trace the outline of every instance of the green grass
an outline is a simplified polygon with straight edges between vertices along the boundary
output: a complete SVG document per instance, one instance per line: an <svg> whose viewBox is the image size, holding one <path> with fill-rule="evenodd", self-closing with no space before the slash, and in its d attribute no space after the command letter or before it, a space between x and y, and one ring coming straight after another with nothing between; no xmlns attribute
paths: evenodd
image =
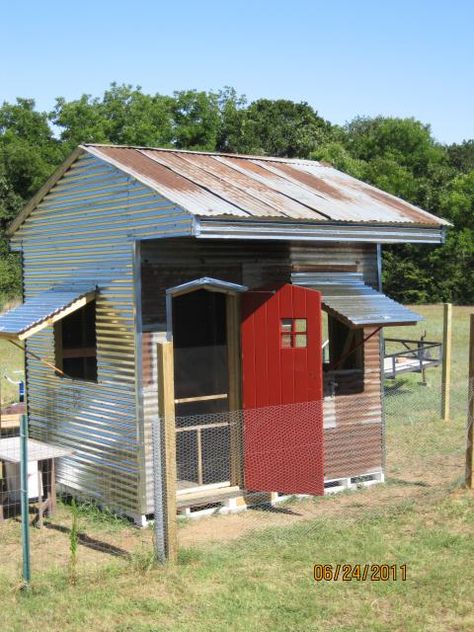
<svg viewBox="0 0 474 632"><path fill-rule="evenodd" d="M155 630L234 631L263 630L378 631L471 630L474 626L472 599L473 566L467 562L474 556L472 499L467 491L419 503L406 500L352 519L344 516L318 519L288 528L275 528L253 534L227 545L214 545L212 549L182 550L178 566L146 571L147 565L137 565L134 561L109 564L78 575L76 586L69 586L66 571L50 571L36 576L30 595L14 592L0 581L3 621L2 630L15 631L47 624L48 631L77 630L150 632ZM371 563L408 564L407 581L371 582L315 582L312 577L313 563Z"/></svg>
<svg viewBox="0 0 474 632"><path fill-rule="evenodd" d="M15 347L7 341L0 339L0 406L7 405L18 400L18 387L10 383L5 377L6 375L13 380L17 381L23 377L23 355L21 350ZM16 371L22 371L18 374Z"/></svg>
<svg viewBox="0 0 474 632"><path fill-rule="evenodd" d="M11 384L5 377L5 375L14 380L17 381L23 377L24 365L22 351L14 346L6 340L0 339L0 408L18 400L18 387ZM16 300L11 300L6 296L0 293L0 313L18 301Z"/></svg>

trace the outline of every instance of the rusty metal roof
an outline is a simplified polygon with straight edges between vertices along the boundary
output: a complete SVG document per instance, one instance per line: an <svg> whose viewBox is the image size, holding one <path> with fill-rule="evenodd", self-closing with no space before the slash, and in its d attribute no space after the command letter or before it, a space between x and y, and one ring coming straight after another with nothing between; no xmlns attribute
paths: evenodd
<svg viewBox="0 0 474 632"><path fill-rule="evenodd" d="M351 327L358 328L368 326L390 326L414 324L420 321L423 317L365 284L361 273L334 272L328 273L297 273L293 275L293 284L316 289L321 292L322 303L327 312Z"/></svg>
<svg viewBox="0 0 474 632"><path fill-rule="evenodd" d="M420 225L438 227L449 223L411 204L322 163L310 160L246 156L177 150L105 145L83 145L85 150L136 178L194 215L202 217L227 217L294 221L372 223Z"/></svg>

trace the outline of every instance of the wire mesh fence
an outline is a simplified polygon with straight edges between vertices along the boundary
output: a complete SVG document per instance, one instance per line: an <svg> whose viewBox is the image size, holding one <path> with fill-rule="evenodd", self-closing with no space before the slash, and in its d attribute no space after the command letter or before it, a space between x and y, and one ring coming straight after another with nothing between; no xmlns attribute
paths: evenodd
<svg viewBox="0 0 474 632"><path fill-rule="evenodd" d="M402 490L403 497L414 498L435 489L443 495L462 483L465 475L466 423L469 400L473 393L466 381L453 382L451 390L451 415L448 423L440 420L441 394L438 375L433 372L426 386L421 384L419 375L407 375L385 382L384 398L379 388L366 386L363 392L329 396L317 402L262 407L257 409L184 415L175 418L176 473L173 487L163 488L166 472L155 465L153 478L164 493L154 497L157 506L155 512L162 529L175 525L178 546L184 549L239 536L248 531L275 525L284 527L298 521L309 521L330 511L345 511L344 493L335 505L328 500L334 493L361 490L356 502L365 505L390 502ZM79 570L108 563L112 558L135 564L151 564L156 551L156 533L152 528L139 530L128 517L102 503L79 497L74 506L71 491L55 484L58 461L69 457L30 438L27 491L31 529L32 574L54 568L70 573L73 545L75 541ZM0 443L0 573L14 583L20 576L22 567L19 450L19 427L3 428ZM156 420L155 446L162 468L170 446L160 440L163 420ZM116 481L105 473L101 489L113 491ZM175 494L173 507L165 502L170 490ZM152 527L154 516L148 515Z"/></svg>

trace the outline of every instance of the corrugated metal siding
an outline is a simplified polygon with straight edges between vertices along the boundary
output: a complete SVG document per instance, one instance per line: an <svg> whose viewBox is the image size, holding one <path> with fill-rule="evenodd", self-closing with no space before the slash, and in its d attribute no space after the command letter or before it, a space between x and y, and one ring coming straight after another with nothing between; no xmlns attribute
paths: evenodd
<svg viewBox="0 0 474 632"><path fill-rule="evenodd" d="M330 272L343 269L352 270L362 273L365 282L373 287L377 287L377 251L376 244L358 243L353 244L343 243L312 244L304 242L291 242L290 246L291 260L293 271L292 282L296 282L295 274L303 268L307 271L322 270Z"/></svg>
<svg viewBox="0 0 474 632"><path fill-rule="evenodd" d="M33 359L27 358L28 405L32 437L47 440L74 449L74 456L63 460L58 469L58 479L63 485L93 497L114 509L133 515L144 513L143 427L141 423L141 404L136 388L142 368L135 369L141 350L141 333L137 334L140 306L136 296L134 273L134 239L160 234L164 237L191 233L191 217L153 191L112 166L87 154L79 159L44 199L15 234L14 241L23 248L24 272L24 294L26 300L48 289L54 284L71 280L90 281L98 285L97 319L98 383L58 378L50 369ZM54 363L54 337L52 328L47 328L28 340L28 349Z"/></svg>

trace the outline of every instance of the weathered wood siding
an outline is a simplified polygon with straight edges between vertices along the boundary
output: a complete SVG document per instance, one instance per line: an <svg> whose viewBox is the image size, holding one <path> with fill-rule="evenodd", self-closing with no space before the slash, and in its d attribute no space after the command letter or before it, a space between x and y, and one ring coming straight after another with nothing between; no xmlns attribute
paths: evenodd
<svg viewBox="0 0 474 632"><path fill-rule="evenodd" d="M361 475L381 470L383 466L383 413L381 389L380 334L375 334L364 345L364 391L327 398L324 405L325 425L324 435L325 451L325 478L330 479ZM364 282L378 289L377 249L375 244L328 244L323 247L297 244L291 247L291 259L293 266L306 267L317 266L330 271L338 271L347 267L363 274ZM375 330L367 327L364 331L365 339Z"/></svg>
<svg viewBox="0 0 474 632"><path fill-rule="evenodd" d="M344 395L338 395L334 396L335 410L335 422L334 427L325 429L325 477L331 479L352 476L357 476L365 473L378 471L382 469L383 457L383 428L381 390L380 356L379 335L375 334L364 345L364 385L363 392ZM372 328L364 328L364 337L368 337L375 329Z"/></svg>
<svg viewBox="0 0 474 632"><path fill-rule="evenodd" d="M243 284L253 288L291 281L292 271L302 266L316 266L330 271L341 266L350 266L363 273L367 283L377 286L377 261L375 244L317 244L281 242L225 241L186 239L144 241L142 248L142 269L143 339L143 392L145 436L151 436L151 420L158 415L157 396L155 342L166 330L165 293L167 288L204 276L208 276ZM336 397L336 426L325 429L326 477L361 475L371 469L381 469L382 435L378 335L366 342L364 352L367 371L363 394ZM152 507L151 449L147 455L147 495L149 512ZM329 418L325 426L331 425Z"/></svg>

